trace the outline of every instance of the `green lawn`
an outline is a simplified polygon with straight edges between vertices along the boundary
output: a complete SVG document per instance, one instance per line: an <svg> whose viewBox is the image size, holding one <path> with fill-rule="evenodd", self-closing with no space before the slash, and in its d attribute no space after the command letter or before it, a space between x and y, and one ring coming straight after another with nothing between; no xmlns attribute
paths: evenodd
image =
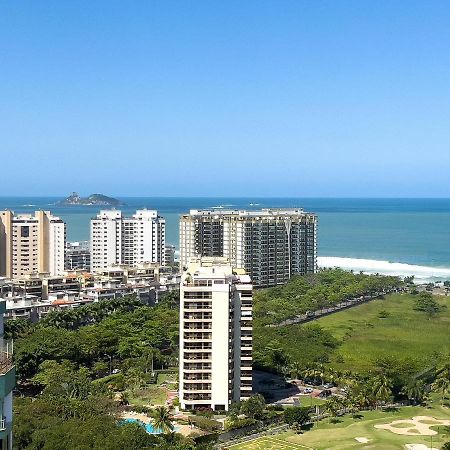
<svg viewBox="0 0 450 450"><path fill-rule="evenodd" d="M342 343L331 355L331 361L334 366L344 369L360 371L370 369L372 361L381 357L390 356L400 359L409 358L416 361L420 367L426 367L434 362L437 356L448 354L450 347L450 297L436 297L444 310L431 319L423 312L413 311L414 296L406 294L395 294L387 297L383 300L377 300L345 310L317 320L316 323L328 331ZM387 317L380 318L381 311L387 312Z"/></svg>
<svg viewBox="0 0 450 450"><path fill-rule="evenodd" d="M162 374L158 374L158 385L160 385L165 382L167 382L169 385L177 382L177 373L160 373Z"/></svg>
<svg viewBox="0 0 450 450"><path fill-rule="evenodd" d="M145 406L164 405L167 399L168 389L172 390L176 388L177 374L175 373L163 373L158 375L158 384L154 385L150 385L145 388L136 390L132 396L130 392L130 399L129 397L130 404L138 406Z"/></svg>
<svg viewBox="0 0 450 450"><path fill-rule="evenodd" d="M231 450L286 450L306 448L321 450L342 450L353 449L376 450L404 450L406 444L426 444L430 448L431 436L398 435L387 430L374 428L374 425L387 424L395 420L404 419L410 419L415 416L429 416L439 419L450 420L450 409L441 407L437 402L431 408L417 407L405 407L392 412L375 411L363 412L360 418L355 419L350 416L339 418L339 423L329 423L326 419L302 434L296 434L291 431L228 447ZM432 436L433 448L440 448L445 441L450 440L450 435L445 434L445 427L432 427L439 433ZM355 438L368 438L368 443L360 443Z"/></svg>
<svg viewBox="0 0 450 450"><path fill-rule="evenodd" d="M167 391L165 388L155 385L143 389L139 389L134 392L134 395L130 395L129 401L131 405L141 406L164 405L167 398Z"/></svg>
<svg viewBox="0 0 450 450"><path fill-rule="evenodd" d="M226 447L227 449L234 450L299 450L306 449L313 450L312 448L307 446L295 443L289 442L280 438L277 434L277 436L264 437L247 442Z"/></svg>

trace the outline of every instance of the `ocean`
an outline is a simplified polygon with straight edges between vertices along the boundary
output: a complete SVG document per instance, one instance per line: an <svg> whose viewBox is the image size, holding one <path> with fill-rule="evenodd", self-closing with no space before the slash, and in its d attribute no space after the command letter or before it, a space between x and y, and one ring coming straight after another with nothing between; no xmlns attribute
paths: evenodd
<svg viewBox="0 0 450 450"><path fill-rule="evenodd" d="M292 198L205 198L135 197L131 198L120 198L127 205L121 208L126 215L140 208L156 209L166 220L166 242L178 245L178 216L192 209L217 207L243 209L255 209L273 207L301 207L307 211L317 213L319 221L318 234L318 245L319 265L328 267L339 266L349 269L404 275L414 275L421 280L450 280L450 199L434 199ZM11 209L18 213L43 209L51 211L67 223L67 237L69 241L89 240L89 220L102 208L91 206L57 206L57 197L0 197L0 209Z"/></svg>

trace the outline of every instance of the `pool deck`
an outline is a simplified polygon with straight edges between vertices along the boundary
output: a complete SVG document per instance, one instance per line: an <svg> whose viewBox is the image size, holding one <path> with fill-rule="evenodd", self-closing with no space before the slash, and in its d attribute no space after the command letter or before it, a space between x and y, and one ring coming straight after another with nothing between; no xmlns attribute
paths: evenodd
<svg viewBox="0 0 450 450"><path fill-rule="evenodd" d="M145 414L131 411L129 412L125 412L121 414L121 419L136 419L141 421L146 424L152 423L152 419ZM192 433L201 433L201 430L194 427L188 425L184 425L174 422L174 423L177 428L177 432L184 436L188 436Z"/></svg>

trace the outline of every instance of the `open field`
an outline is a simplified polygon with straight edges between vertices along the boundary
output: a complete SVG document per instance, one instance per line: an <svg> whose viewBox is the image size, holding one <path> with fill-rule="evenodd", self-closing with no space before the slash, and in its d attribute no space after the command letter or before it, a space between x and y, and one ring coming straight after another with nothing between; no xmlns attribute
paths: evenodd
<svg viewBox="0 0 450 450"><path fill-rule="evenodd" d="M342 343L331 355L331 361L334 366L344 369L359 371L369 369L373 361L382 357L394 357L400 360L408 358L417 362L419 366L426 367L433 362L435 355L439 354L448 354L450 346L450 297L436 297L439 302L445 309L430 319L425 313L413 310L414 296L406 294L394 294L387 297L383 300L377 300L345 310L317 320L316 323L328 331Z"/></svg>
<svg viewBox="0 0 450 450"><path fill-rule="evenodd" d="M429 416L437 419L450 420L450 409L440 407L437 402L431 408L417 407L404 407L394 411L372 411L364 412L357 418L347 416L339 418L337 423L329 423L325 420L321 422L302 434L296 434L290 431L273 436L263 438L229 447L232 450L291 450L305 448L310 448L320 450L342 450L353 449L376 450L404 450L407 444L422 444L431 447L431 441L434 448L440 448L444 442L450 439L444 426L430 426L437 434L432 436L406 435L397 434L385 429L375 428L375 425L381 425L388 424L396 420L411 419L416 416ZM292 446L284 446L288 444Z"/></svg>

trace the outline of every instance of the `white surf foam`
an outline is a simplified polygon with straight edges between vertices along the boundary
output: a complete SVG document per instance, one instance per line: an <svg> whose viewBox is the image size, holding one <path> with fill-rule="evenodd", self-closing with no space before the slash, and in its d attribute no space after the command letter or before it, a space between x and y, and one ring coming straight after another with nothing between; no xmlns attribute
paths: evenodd
<svg viewBox="0 0 450 450"><path fill-rule="evenodd" d="M403 263L398 263L386 261L353 258L335 257L318 257L318 263L319 267L328 268L339 267L346 270L361 271L368 273L379 273L385 275L392 275L404 277L409 276L414 276L416 282L423 282L441 280L450 280L450 268L437 267L414 265Z"/></svg>

